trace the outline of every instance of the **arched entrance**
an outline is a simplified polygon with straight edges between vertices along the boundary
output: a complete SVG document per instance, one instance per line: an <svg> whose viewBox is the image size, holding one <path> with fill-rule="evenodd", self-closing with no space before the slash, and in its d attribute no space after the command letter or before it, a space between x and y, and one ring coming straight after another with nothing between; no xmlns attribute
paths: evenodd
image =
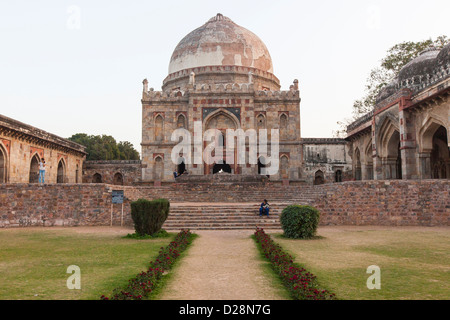
<svg viewBox="0 0 450 320"><path fill-rule="evenodd" d="M113 184L116 185L122 185L124 184L123 179L123 175L121 173L117 172L114 176L113 180Z"/></svg>
<svg viewBox="0 0 450 320"><path fill-rule="evenodd" d="M228 173L232 173L232 169L231 169L230 165L226 164L226 161L222 161L224 162L220 164L214 164L213 169L213 174L224 172Z"/></svg>
<svg viewBox="0 0 450 320"><path fill-rule="evenodd" d="M66 170L65 168L65 164L63 160L64 159L61 159L58 164L57 173L57 183L65 183L65 174Z"/></svg>
<svg viewBox="0 0 450 320"><path fill-rule="evenodd" d="M0 143L0 183L6 183L7 181L7 155L6 151Z"/></svg>
<svg viewBox="0 0 450 320"><path fill-rule="evenodd" d="M237 140L235 137L235 144L234 154L230 155L234 158L234 164L227 164L226 161L227 157L226 150L227 141L226 140L226 133L227 129L237 130L240 127L238 119L232 114L225 110L220 110L208 115L205 119L204 130L216 129L222 134L222 138L218 139L219 143L223 148L221 160L215 161L211 159L206 159L204 167L204 174L213 174L217 173L221 170L227 172L237 174L239 171L237 163ZM217 148L212 151L211 156L220 158L220 154L216 154ZM204 141L204 149L212 142ZM211 162L213 164L206 164Z"/></svg>
<svg viewBox="0 0 450 320"><path fill-rule="evenodd" d="M92 182L95 183L100 183L104 182L102 180L102 175L98 173L96 173L93 175L93 179Z"/></svg>
<svg viewBox="0 0 450 320"><path fill-rule="evenodd" d="M40 159L38 155L36 153L32 158L30 165L29 182L30 183L38 183L39 177L39 165Z"/></svg>
<svg viewBox="0 0 450 320"><path fill-rule="evenodd" d="M449 178L450 155L450 151L448 147L447 132L446 127L440 126L433 135L432 142L433 147L431 153L430 160L432 179L445 179Z"/></svg>
<svg viewBox="0 0 450 320"><path fill-rule="evenodd" d="M179 162L180 162L177 166L176 171L178 175L181 175L186 172L185 158L181 158Z"/></svg>
<svg viewBox="0 0 450 320"><path fill-rule="evenodd" d="M335 182L340 183L338 182L342 182L342 172L341 170L337 170L335 173Z"/></svg>
<svg viewBox="0 0 450 320"><path fill-rule="evenodd" d="M324 184L324 175L322 171L321 170L317 170L319 171L316 171L314 181L314 185L319 185Z"/></svg>

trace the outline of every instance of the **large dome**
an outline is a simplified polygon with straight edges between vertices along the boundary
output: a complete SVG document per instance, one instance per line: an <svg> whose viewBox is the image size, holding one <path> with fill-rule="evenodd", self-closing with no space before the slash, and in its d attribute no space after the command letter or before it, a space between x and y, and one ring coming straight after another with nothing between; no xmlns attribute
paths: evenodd
<svg viewBox="0 0 450 320"><path fill-rule="evenodd" d="M192 68L208 66L239 66L253 68L266 72L273 73L272 61L269 53L265 45L258 36L246 29L236 24L230 19L218 13L205 24L190 33L181 40L174 51L169 64L169 74L183 70Z"/></svg>

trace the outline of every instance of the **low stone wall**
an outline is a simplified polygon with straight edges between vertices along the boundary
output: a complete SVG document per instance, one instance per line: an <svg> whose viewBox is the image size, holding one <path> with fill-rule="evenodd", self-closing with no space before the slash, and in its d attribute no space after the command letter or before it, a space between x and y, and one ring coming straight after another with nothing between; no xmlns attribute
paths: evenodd
<svg viewBox="0 0 450 320"><path fill-rule="evenodd" d="M392 180L390 181L363 181L324 185L320 186L324 194L310 203L321 211L321 225L374 225L397 226L450 226L450 180Z"/></svg>
<svg viewBox="0 0 450 320"><path fill-rule="evenodd" d="M125 190L125 197L132 197L135 190L127 187L110 186L103 184L50 184L46 185L30 184L0 184L0 227L54 226L98 226L111 224L111 208L113 212L113 225L121 225L122 204L112 204L111 190ZM124 201L124 225L132 225L130 214L130 201Z"/></svg>
<svg viewBox="0 0 450 320"><path fill-rule="evenodd" d="M240 184L236 185L200 184L175 184L163 187L138 187L97 184L51 184L42 186L37 184L0 184L0 227L51 226L106 226L111 224L111 206L113 210L112 225L120 225L122 204L112 204L111 190L124 190L125 197L123 221L124 225L132 225L130 213L130 202L142 198L152 199L159 198L166 198L173 202L243 202L258 203L265 197L271 202L311 204L321 211L321 225L382 225L405 226L450 226L450 180L423 180L421 181L371 181L349 182L316 186L284 186L280 184Z"/></svg>

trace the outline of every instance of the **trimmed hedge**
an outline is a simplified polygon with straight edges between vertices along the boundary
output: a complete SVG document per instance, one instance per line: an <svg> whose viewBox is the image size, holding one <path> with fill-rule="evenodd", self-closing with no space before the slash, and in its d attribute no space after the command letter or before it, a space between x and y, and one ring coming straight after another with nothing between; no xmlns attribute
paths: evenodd
<svg viewBox="0 0 450 320"><path fill-rule="evenodd" d="M316 234L317 228L319 223L320 215L319 211L315 208L310 206L291 205L283 209L280 219L281 225L285 236L289 238L298 239L308 239L313 238Z"/></svg>
<svg viewBox="0 0 450 320"><path fill-rule="evenodd" d="M124 288L118 288L114 289L113 294L110 298L104 295L99 298L102 300L142 300L148 297L159 284L163 276L164 272L170 270L173 264L183 251L185 251L192 241L193 235L189 230L182 230L167 247L161 247L161 248L155 262L150 262L150 265L147 271L142 272L135 277L129 280L128 285Z"/></svg>
<svg viewBox="0 0 450 320"><path fill-rule="evenodd" d="M131 203L131 216L133 220L136 233L141 236L149 235L152 236L160 231L169 214L170 206L170 202L166 199L158 199L151 201L144 199L139 199Z"/></svg>
<svg viewBox="0 0 450 320"><path fill-rule="evenodd" d="M265 233L263 229L257 228L254 237L259 246L259 248L266 259L270 261L272 268L280 277L284 285L288 290L293 298L299 300L336 300L335 294L328 291L320 286L316 279L316 276L294 263L292 257L282 249L280 245L273 241L269 235Z"/></svg>

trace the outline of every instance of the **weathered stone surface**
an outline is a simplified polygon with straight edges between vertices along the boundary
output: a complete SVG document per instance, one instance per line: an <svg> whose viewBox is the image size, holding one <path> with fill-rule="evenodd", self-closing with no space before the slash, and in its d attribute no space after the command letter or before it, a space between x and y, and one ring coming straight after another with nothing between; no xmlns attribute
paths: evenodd
<svg viewBox="0 0 450 320"><path fill-rule="evenodd" d="M159 187L138 187L116 186L101 184L59 184L41 186L34 184L0 184L0 227L22 227L43 225L47 226L60 225L68 226L87 225L111 225L111 205L113 209L113 225L121 225L121 204L112 205L111 194L112 190L124 190L125 197L123 221L125 225L132 225L130 214L130 201L145 198L149 199L166 198L173 203L197 203L198 207L196 214L201 214L202 207L201 203L222 203L226 210L227 204L246 203L253 207L264 199L268 199L269 203L276 203L277 212L287 205L292 203L313 205L321 211L321 225L383 225L406 226L450 226L450 182L446 180L424 180L420 181L372 181L348 182L313 186L304 184L286 186L280 183L249 183L195 184L183 183ZM247 228L254 228L253 221Z"/></svg>

